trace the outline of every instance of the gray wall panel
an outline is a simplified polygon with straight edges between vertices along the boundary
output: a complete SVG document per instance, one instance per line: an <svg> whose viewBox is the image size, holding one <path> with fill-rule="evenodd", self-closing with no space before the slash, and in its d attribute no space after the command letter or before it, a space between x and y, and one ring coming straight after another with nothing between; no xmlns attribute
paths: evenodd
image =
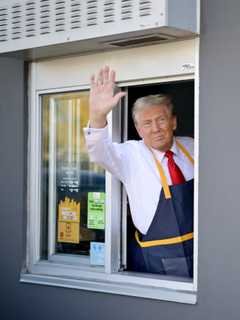
<svg viewBox="0 0 240 320"><path fill-rule="evenodd" d="M239 104L239 73L240 27L238 15L240 5L239 1L203 1L202 20L202 35L200 57L200 193L200 292L199 305L204 305L214 319L219 318L238 319L240 315L240 307L238 301L240 279L239 275L240 261L238 253L239 243L238 239L240 219L238 214L239 210L238 192L239 188L240 174L236 168L240 160L240 154L238 145L239 129L238 119L240 115Z"/></svg>
<svg viewBox="0 0 240 320"><path fill-rule="evenodd" d="M239 95L239 81L240 67L239 60L240 44L239 1L202 0L202 27L200 61L200 172L199 215L200 242L199 259L199 297L197 306L147 300L137 298L26 284L19 284L19 273L23 259L24 249L25 221L26 208L25 183L26 140L24 140L26 127L26 113L23 94L23 66L20 61L0 58L0 143L1 147L0 170L0 204L1 212L0 235L1 244L0 249L1 262L0 267L1 298L0 300L1 320L24 319L82 319L128 319L149 320L162 319L167 320L179 318L186 319L220 319L237 320L240 316L239 290L240 284L239 232L240 220L239 208L240 172L237 167L240 162L239 139L239 120L240 116Z"/></svg>
<svg viewBox="0 0 240 320"><path fill-rule="evenodd" d="M168 21L169 25L174 27L177 28L181 28L195 32L197 31L196 6L197 4L195 0L180 0L182 1L176 0L168 0Z"/></svg>
<svg viewBox="0 0 240 320"><path fill-rule="evenodd" d="M0 210L1 214L0 233L0 258L1 256L0 270L1 280L0 278L1 296L0 302L1 308L0 317L2 318L4 314L8 313L10 319L16 317L16 303L18 299L18 292L19 284L18 282L21 265L23 251L22 249L23 203L24 185L23 187L24 164L23 157L24 153L23 136L24 131L23 122L24 115L23 104L23 92L22 88L23 82L23 63L2 58L0 60L0 122L0 144L1 148L0 167Z"/></svg>

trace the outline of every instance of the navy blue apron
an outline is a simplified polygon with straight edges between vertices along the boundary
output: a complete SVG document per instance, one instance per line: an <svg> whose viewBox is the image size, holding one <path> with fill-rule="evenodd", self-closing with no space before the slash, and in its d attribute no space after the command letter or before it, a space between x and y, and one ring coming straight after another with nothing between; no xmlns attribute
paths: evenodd
<svg viewBox="0 0 240 320"><path fill-rule="evenodd" d="M154 217L146 235L141 235L137 230L135 233L135 238L129 242L128 251L128 268L133 271L144 272L186 277L193 277L193 180L188 181L181 184L170 186L166 185L166 179L161 164L157 163L162 182L163 187L160 194L157 208ZM184 147L178 142L177 144L193 164L193 160Z"/></svg>

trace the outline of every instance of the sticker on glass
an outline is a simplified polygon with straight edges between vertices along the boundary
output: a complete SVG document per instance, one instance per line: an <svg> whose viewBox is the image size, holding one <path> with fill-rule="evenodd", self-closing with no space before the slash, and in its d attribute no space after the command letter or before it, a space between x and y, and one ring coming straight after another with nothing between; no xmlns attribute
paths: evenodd
<svg viewBox="0 0 240 320"><path fill-rule="evenodd" d="M105 193L101 192L89 192L88 195L88 228L91 229L99 229L103 230L105 226Z"/></svg>
<svg viewBox="0 0 240 320"><path fill-rule="evenodd" d="M104 265L105 257L105 243L95 242L91 242L90 245L90 264L93 265Z"/></svg>
<svg viewBox="0 0 240 320"><path fill-rule="evenodd" d="M65 197L65 200L60 202L58 206L58 242L77 243L79 243L80 239L80 203L76 202L72 199Z"/></svg>

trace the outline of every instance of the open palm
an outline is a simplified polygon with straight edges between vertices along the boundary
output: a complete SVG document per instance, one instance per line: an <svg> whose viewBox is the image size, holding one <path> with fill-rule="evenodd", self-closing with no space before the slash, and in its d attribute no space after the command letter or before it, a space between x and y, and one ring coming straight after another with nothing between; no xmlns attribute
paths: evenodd
<svg viewBox="0 0 240 320"><path fill-rule="evenodd" d="M125 94L124 92L121 92L114 94L115 80L115 71L111 70L107 66L101 69L96 77L94 76L91 77L91 86L89 102L90 104L90 118L94 117L95 120L98 117L102 117L100 118L106 117L109 112L117 105L119 101Z"/></svg>

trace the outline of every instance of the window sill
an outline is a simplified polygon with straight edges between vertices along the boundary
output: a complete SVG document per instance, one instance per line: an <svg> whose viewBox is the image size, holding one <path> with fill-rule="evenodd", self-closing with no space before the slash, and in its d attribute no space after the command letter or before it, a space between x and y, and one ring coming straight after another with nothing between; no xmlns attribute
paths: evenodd
<svg viewBox="0 0 240 320"><path fill-rule="evenodd" d="M110 274L104 273L97 269L93 269L88 271L75 268L68 266L67 271L65 266L53 263L45 262L40 262L31 267L31 272L22 271L20 281L26 283L36 284L92 291L138 297L175 302L191 304L196 304L197 300L197 293L193 289L193 283L188 280L171 279L164 277L154 278L150 275L144 275L144 277L139 274L128 272L122 272Z"/></svg>

